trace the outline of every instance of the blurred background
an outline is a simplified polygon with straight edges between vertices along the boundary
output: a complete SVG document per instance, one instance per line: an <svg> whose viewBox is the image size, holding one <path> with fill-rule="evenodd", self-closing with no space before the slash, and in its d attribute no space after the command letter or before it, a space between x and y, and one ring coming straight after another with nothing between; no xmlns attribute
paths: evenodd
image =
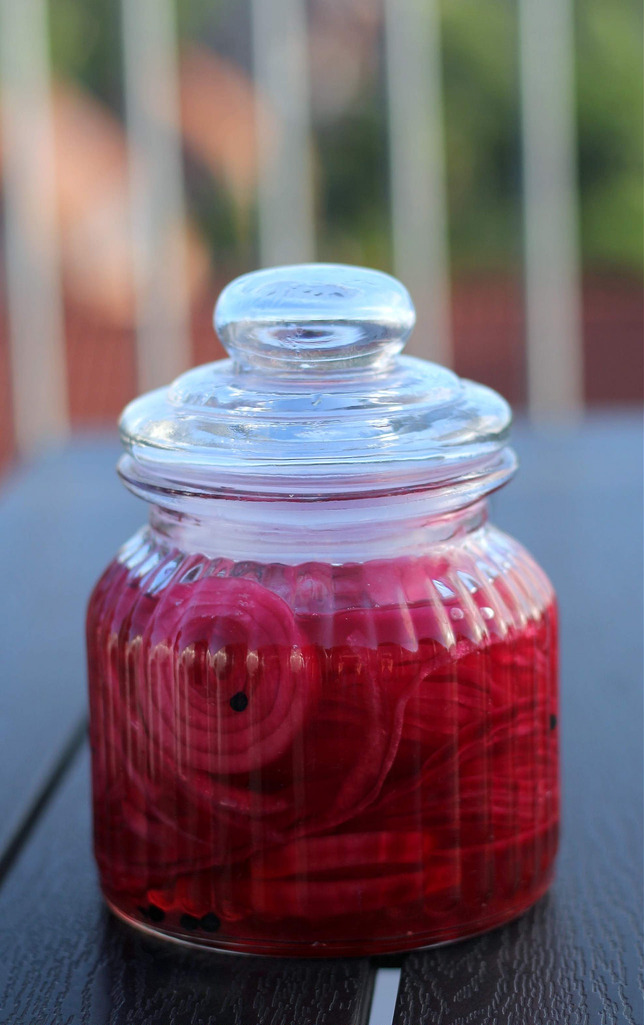
<svg viewBox="0 0 644 1025"><path fill-rule="evenodd" d="M642 403L642 8L635 0L297 0L0 0L0 469L72 431L113 425L123 405L140 391L166 383L182 369L223 355L210 324L215 297L231 277L258 266L312 260L365 264L393 272L409 287L420 317L411 349L492 386L537 420L577 416L589 407Z"/></svg>

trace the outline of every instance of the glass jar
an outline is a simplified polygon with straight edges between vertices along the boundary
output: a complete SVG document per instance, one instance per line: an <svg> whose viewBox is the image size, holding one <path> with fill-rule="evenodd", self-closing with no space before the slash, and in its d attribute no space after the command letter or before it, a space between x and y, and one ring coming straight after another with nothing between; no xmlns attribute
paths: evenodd
<svg viewBox="0 0 644 1025"><path fill-rule="evenodd" d="M487 930L519 915L544 893L552 879L558 832L557 619L553 586L523 547L489 523L486 496L510 478L517 464L507 441L511 413L499 395L428 362L399 354L415 320L410 298L398 281L378 272L327 264L261 271L236 280L221 294L215 324L231 358L189 371L168 389L147 394L127 407L120 423L126 452L118 467L127 486L150 503L150 523L125 545L95 587L87 619L96 859L106 900L117 915L154 933L207 946L263 954L318 956L384 953L441 943Z"/></svg>

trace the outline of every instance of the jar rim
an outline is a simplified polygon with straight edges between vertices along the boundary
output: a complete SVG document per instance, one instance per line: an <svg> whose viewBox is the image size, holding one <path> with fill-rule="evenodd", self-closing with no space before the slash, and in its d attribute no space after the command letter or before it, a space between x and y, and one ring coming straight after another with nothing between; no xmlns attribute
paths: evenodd
<svg viewBox="0 0 644 1025"><path fill-rule="evenodd" d="M292 479L250 477L242 487L238 478L220 476L215 480L209 474L188 478L183 467L178 468L176 476L163 469L146 464L129 453L122 455L117 465L117 473L129 491L144 500L171 508L179 508L188 500L207 501L211 499L264 503L283 502L303 504L345 501L356 502L399 497L403 495L426 494L432 497L436 512L447 512L468 506L499 489L514 476L519 463L514 450L507 444L481 459L455 478L418 481L411 475L408 481L399 479L395 486L387 482L378 474L356 476L352 484L345 478L338 479L334 488L328 479L308 478L305 485L294 489Z"/></svg>

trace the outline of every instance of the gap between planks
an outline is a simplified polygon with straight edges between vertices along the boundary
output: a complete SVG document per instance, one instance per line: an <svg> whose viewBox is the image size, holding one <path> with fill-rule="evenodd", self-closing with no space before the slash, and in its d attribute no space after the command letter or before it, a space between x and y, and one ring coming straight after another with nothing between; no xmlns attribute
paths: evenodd
<svg viewBox="0 0 644 1025"><path fill-rule="evenodd" d="M401 975L401 968L387 967L378 967L376 971L371 1007L367 1025L393 1025L397 997Z"/></svg>
<svg viewBox="0 0 644 1025"><path fill-rule="evenodd" d="M57 789L71 768L84 743L87 733L87 720L84 716L71 731L49 775L25 811L21 820L0 855L0 887L29 839L41 815Z"/></svg>

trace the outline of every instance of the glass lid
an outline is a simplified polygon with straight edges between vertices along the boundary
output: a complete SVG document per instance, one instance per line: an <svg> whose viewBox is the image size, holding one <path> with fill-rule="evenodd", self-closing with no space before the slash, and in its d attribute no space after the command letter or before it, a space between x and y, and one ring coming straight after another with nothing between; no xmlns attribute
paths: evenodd
<svg viewBox="0 0 644 1025"><path fill-rule="evenodd" d="M168 387L141 396L125 408L119 425L126 453L119 467L125 481L137 491L300 499L359 495L432 487L489 491L503 483L514 470L514 455L505 445L511 416L507 403L493 390L460 378L442 366L400 353L415 323L414 307L407 291L396 279L376 270L332 264L312 264L266 269L237 278L224 289L215 308L215 327L230 357L186 372Z"/></svg>

